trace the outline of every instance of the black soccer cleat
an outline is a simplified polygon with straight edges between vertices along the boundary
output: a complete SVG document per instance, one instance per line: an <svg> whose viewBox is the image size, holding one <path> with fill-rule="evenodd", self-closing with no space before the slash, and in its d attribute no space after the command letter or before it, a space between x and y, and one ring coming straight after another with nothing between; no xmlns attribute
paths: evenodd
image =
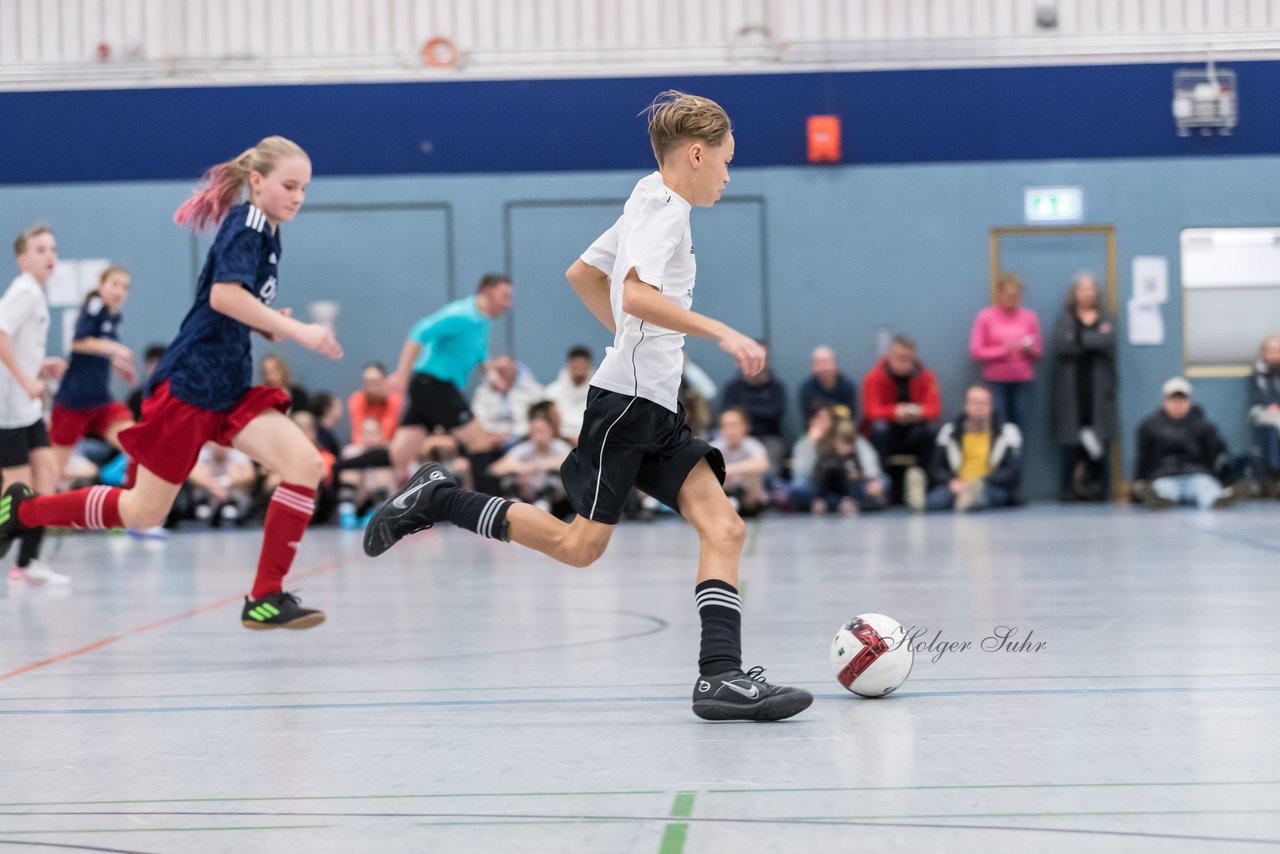
<svg viewBox="0 0 1280 854"><path fill-rule="evenodd" d="M694 687L692 709L697 716L706 720L738 720L775 721L791 717L808 708L813 703L813 696L807 691L796 688L769 684L763 679L764 668L757 666L745 673L740 670L730 671L714 676L701 676Z"/></svg>
<svg viewBox="0 0 1280 854"><path fill-rule="evenodd" d="M442 488L457 488L458 484L443 466L436 463L429 463L421 468L388 500L378 509L366 526L363 541L363 549L368 556L375 557L383 553L405 536L430 528L436 523L443 520L432 515L431 510L434 495Z"/></svg>
<svg viewBox="0 0 1280 854"><path fill-rule="evenodd" d="M31 530L21 524L18 517L18 506L22 501L35 495L27 485L20 483L12 483L4 492L0 499L0 560L4 557L13 541Z"/></svg>
<svg viewBox="0 0 1280 854"><path fill-rule="evenodd" d="M253 601L247 595L242 613L242 626L253 630L288 629L296 630L312 628L325 622L326 616L322 611L301 607L299 597L291 592L282 592L270 594Z"/></svg>

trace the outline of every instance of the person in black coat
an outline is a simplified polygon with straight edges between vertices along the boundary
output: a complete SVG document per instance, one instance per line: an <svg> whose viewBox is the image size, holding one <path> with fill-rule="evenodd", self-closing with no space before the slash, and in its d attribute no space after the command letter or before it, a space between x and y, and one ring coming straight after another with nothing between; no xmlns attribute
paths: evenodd
<svg viewBox="0 0 1280 854"><path fill-rule="evenodd" d="M812 373L802 385L799 391L800 411L806 418L821 406L843 407L846 411L837 415L856 421L858 416L855 383L839 371L835 352L830 346L818 346L812 353Z"/></svg>
<svg viewBox="0 0 1280 854"><path fill-rule="evenodd" d="M1266 490L1272 497L1280 497L1280 335L1265 338L1260 348L1260 356L1254 367L1249 380L1250 400L1250 418L1256 452L1262 464Z"/></svg>

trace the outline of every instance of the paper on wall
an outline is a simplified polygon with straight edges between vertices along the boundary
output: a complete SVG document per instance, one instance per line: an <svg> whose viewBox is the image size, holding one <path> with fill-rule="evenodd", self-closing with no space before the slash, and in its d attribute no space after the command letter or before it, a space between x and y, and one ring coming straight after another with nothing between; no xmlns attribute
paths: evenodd
<svg viewBox="0 0 1280 854"><path fill-rule="evenodd" d="M100 274L111 265L109 259L86 259L80 260L60 259L46 286L50 306L56 308L78 308L86 295L97 287Z"/></svg>
<svg viewBox="0 0 1280 854"><path fill-rule="evenodd" d="M1143 304L1158 305L1166 303L1168 298L1168 263L1166 257L1156 256L1135 256L1133 260L1133 301Z"/></svg>
<svg viewBox="0 0 1280 854"><path fill-rule="evenodd" d="M46 283L46 290L50 306L55 308L77 306L81 301L79 261L60 260L56 266L53 274Z"/></svg>
<svg viewBox="0 0 1280 854"><path fill-rule="evenodd" d="M1128 302L1128 334L1130 344L1141 346L1161 345L1164 341L1164 323L1160 304L1139 302L1136 298Z"/></svg>

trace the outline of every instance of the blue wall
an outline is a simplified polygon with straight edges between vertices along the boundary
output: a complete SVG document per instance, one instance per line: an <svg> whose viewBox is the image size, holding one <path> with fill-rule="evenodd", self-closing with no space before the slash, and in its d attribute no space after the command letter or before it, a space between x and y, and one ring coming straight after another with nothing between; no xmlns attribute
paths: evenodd
<svg viewBox="0 0 1280 854"><path fill-rule="evenodd" d="M1128 300L1133 255L1168 256L1174 287L1165 315L1168 337L1161 347L1121 347L1122 413L1126 438L1158 401L1160 382L1181 370L1181 311L1177 235L1183 227L1276 224L1280 156L979 164L760 168L735 170L726 203L694 213L699 269L697 307L772 338L778 372L792 387L806 372L809 349L816 343L834 343L847 370L860 375L872 363L877 329L906 330L921 341L923 358L941 375L947 411L955 411L976 371L967 358L967 335L973 315L988 300L988 235L991 225L1019 224L1025 184L1082 184L1090 222L1115 224L1118 240L1121 306ZM500 329L499 347L511 346L546 381L552 377L568 344L580 341L602 349L609 337L575 301L560 275L574 256L611 222L636 177L633 172L318 179L299 221L285 227L280 304L301 309L319 297L341 301L340 333L349 355L335 366L287 345L282 346L305 385L345 392L353 388L364 359L393 360L409 324L450 296L468 292L483 272L506 267L515 273L518 287L515 317ZM200 257L196 243L169 220L190 182L0 187L0 234L11 234L39 219L55 226L64 257L109 257L132 268L136 278L124 326L124 340L137 348L171 336L186 310ZM1244 445L1242 379L1197 380L1197 392L1238 449ZM1031 473L1035 495L1051 494L1053 467L1043 392L1028 437L1037 458ZM1031 278L1029 301L1044 310L1057 305L1066 282ZM712 347L698 341L690 351L720 381L730 377L730 366ZM1030 270L1063 246L1008 247L1006 264L1021 259ZM1098 247L1068 242L1086 265L1097 265Z"/></svg>
<svg viewBox="0 0 1280 854"><path fill-rule="evenodd" d="M125 340L136 347L171 337L187 308L205 243L172 226L171 216L202 169L269 133L289 134L310 150L318 176L301 217L285 229L280 301L301 310L317 299L338 300L347 361L334 366L284 344L297 375L310 387L350 391L365 359L394 360L407 326L492 270L509 269L518 281L517 309L498 339L549 381L571 342L602 348L608 339L562 281L564 267L610 222L636 179L653 166L638 111L661 87L680 86L716 97L734 116L738 143L733 182L724 201L693 216L699 263L698 308L772 340L778 373L793 387L806 372L809 349L818 342L835 344L848 371L860 376L872 362L878 329L904 330L921 341L923 357L940 375L949 412L977 373L966 356L972 315L987 302L989 228L1022 222L1022 189L1037 184L1081 184L1089 221L1117 227L1120 309L1129 299L1132 256L1168 256L1173 286L1163 346L1120 349L1124 436L1157 404L1160 382L1183 369L1177 233L1192 226L1276 225L1280 210L1280 62L1238 62L1242 124L1232 137L1178 138L1169 114L1172 65L1151 65L570 80L18 93L0 93L0 236L41 221L54 225L66 258L108 257L133 269L136 280L124 327ZM1072 268L1103 266L1100 241L1080 238L1019 238L1005 243L1005 266L1026 273L1029 301L1049 327ZM818 111L844 116L846 166L804 166L803 118ZM1197 391L1237 449L1245 442L1243 380L1198 380ZM1032 495L1054 492L1046 394L1040 389L1030 431ZM689 350L721 382L731 374L728 363L704 341Z"/></svg>
<svg viewBox="0 0 1280 854"><path fill-rule="evenodd" d="M660 89L676 86L718 99L733 116L738 140L736 164L748 167L798 164L805 159L805 119L813 113L842 115L845 160L861 164L1280 153L1280 61L1228 63L1238 73L1240 125L1231 137L1177 138L1170 111L1173 65L1146 65L761 74L643 78L449 82L0 93L0 183L185 179L270 133L289 135L309 149L320 175L447 174L461 172L537 172L644 168L651 157L638 113Z"/></svg>

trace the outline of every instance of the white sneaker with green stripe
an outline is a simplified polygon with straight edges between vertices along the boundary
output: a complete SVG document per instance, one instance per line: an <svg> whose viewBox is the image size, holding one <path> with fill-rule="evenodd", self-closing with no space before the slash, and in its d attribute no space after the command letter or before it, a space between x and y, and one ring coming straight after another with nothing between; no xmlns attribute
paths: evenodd
<svg viewBox="0 0 1280 854"><path fill-rule="evenodd" d="M322 611L300 607L300 598L291 592L282 592L270 594L254 601L246 596L244 608L242 612L242 625L252 630L280 629L305 629L317 626L325 621L326 615Z"/></svg>

